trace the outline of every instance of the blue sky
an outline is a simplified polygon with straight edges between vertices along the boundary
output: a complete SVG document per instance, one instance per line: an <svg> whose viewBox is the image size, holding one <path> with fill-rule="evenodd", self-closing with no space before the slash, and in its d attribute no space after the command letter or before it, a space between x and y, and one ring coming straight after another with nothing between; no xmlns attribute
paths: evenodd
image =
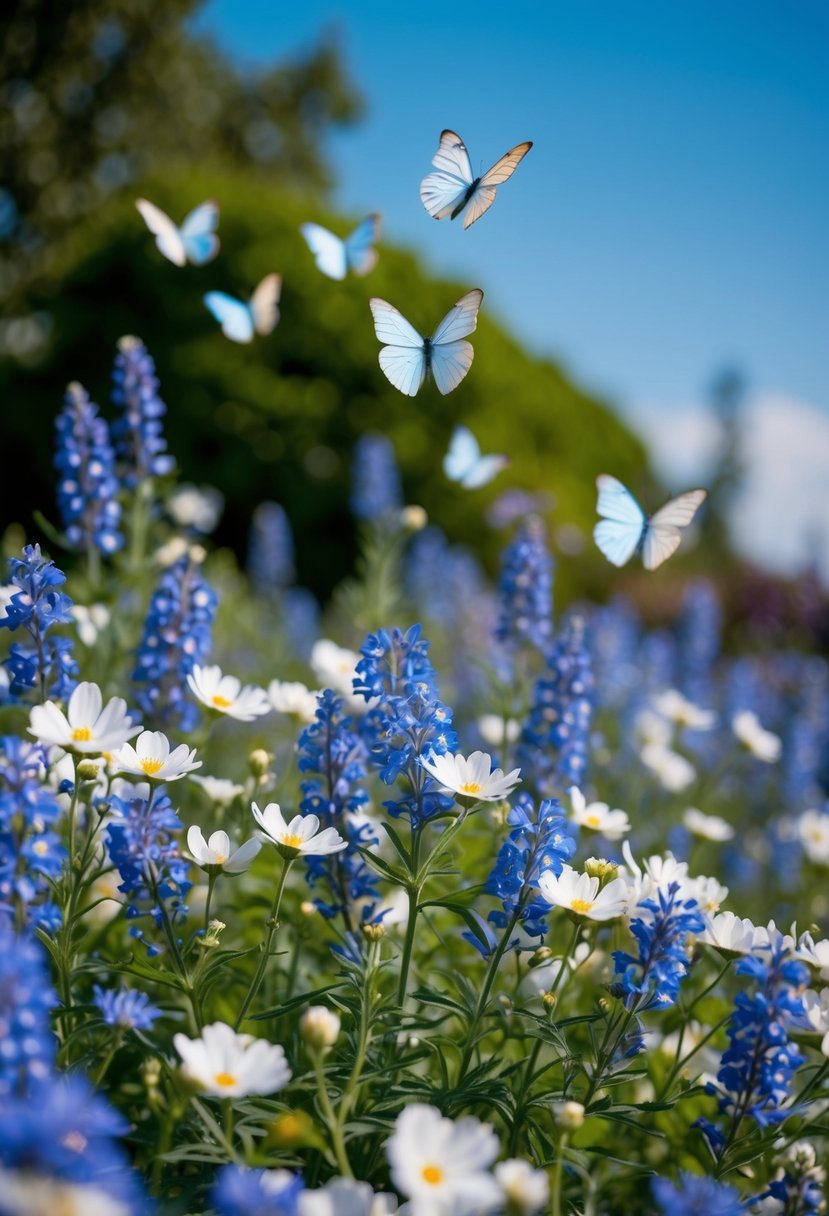
<svg viewBox="0 0 829 1216"><path fill-rule="evenodd" d="M272 60L311 46L323 32L337 31L348 68L368 102L362 125L331 140L328 151L339 178L335 199L356 218L374 209L382 212L385 237L418 249L431 268L486 290L485 306L538 353L554 355L581 384L604 396L670 448L670 419L701 408L711 376L726 362L742 368L755 395L799 402L829 415L829 7L824 0L585 0L581 3L400 4L208 0L197 23L245 62ZM417 193L445 125L457 130L467 143L474 168L485 168L514 143L531 138L535 145L486 217L465 233L457 223L431 221Z"/></svg>

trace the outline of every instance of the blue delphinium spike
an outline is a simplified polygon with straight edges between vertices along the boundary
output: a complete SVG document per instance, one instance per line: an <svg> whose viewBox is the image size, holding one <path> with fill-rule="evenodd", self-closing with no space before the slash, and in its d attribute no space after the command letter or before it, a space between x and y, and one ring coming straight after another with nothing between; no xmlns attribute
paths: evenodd
<svg viewBox="0 0 829 1216"><path fill-rule="evenodd" d="M360 438L355 446L352 467L351 510L356 518L362 520L377 520L392 512L400 510L403 504L400 476L392 443L385 435L377 433L367 433Z"/></svg>
<svg viewBox="0 0 829 1216"><path fill-rule="evenodd" d="M72 600L61 589L67 578L51 561L43 557L39 545L24 546L22 558L9 558L10 583L14 589L0 620L0 627L14 631L21 629L30 635L32 644L26 647L15 641L10 647L8 656L2 661L10 676L9 690L12 697L24 697L29 690L37 688L41 701L50 698L65 700L76 686L77 666L74 659L71 638L55 636L48 632L56 625L72 623Z"/></svg>
<svg viewBox="0 0 829 1216"><path fill-rule="evenodd" d="M121 506L117 496L119 487L115 472L115 459L108 426L84 388L79 383L70 383L66 391L64 406L56 420L56 446L54 462L59 475L57 490L58 504L66 539L73 549L85 553L94 549L105 555L112 554L123 546L123 536L120 530Z"/></svg>
<svg viewBox="0 0 829 1216"><path fill-rule="evenodd" d="M549 644L552 634L552 605L553 561L546 544L546 532L542 519L530 515L522 524L516 536L503 552L501 572L498 585L500 609L495 635L498 642L516 648L526 644L543 651Z"/></svg>
<svg viewBox="0 0 829 1216"><path fill-rule="evenodd" d="M133 490L148 479L168 474L174 467L174 460L166 451L167 445L163 433L162 419L167 407L159 395L159 383L152 358L141 340L132 336L124 336L119 342L113 372L112 400L118 412L112 431L116 454L119 479L126 489Z"/></svg>

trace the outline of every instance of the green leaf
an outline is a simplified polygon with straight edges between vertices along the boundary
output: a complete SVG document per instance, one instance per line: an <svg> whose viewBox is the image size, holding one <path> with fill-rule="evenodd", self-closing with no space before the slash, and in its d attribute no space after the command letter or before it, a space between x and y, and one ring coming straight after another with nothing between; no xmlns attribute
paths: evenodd
<svg viewBox="0 0 829 1216"><path fill-rule="evenodd" d="M409 850L401 839L396 831L389 823L385 822L382 825L398 854L405 865L407 870L411 874L411 855Z"/></svg>
<svg viewBox="0 0 829 1216"><path fill-rule="evenodd" d="M344 986L344 982L334 982L294 997L272 1009L256 1015L249 1015L249 1019L256 1021L281 1018L293 1010L311 1002L316 998L328 995L335 990Z"/></svg>

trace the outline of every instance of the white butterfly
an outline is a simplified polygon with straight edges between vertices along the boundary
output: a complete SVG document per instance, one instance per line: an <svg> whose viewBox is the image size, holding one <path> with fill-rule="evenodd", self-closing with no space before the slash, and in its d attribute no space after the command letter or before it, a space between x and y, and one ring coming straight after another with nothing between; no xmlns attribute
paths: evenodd
<svg viewBox="0 0 829 1216"><path fill-rule="evenodd" d="M195 265L202 265L214 258L219 248L219 239L215 234L219 217L219 207L217 202L209 200L199 205L187 215L181 226L177 227L169 217L157 206L140 197L136 202L136 206L151 233L155 236L157 246L163 256L178 266L184 266L188 261Z"/></svg>
<svg viewBox="0 0 829 1216"><path fill-rule="evenodd" d="M404 394L414 397L425 380L431 374L440 393L445 395L458 386L468 372L474 357L473 347L463 339L476 329L478 313L484 294L480 289L473 289L458 300L444 317L431 337L421 336L397 309L382 299L372 298L369 302L378 339L385 344L379 353L380 365L389 381Z"/></svg>
<svg viewBox="0 0 829 1216"><path fill-rule="evenodd" d="M378 253L372 246L378 235L380 215L372 214L365 218L344 241L325 228L314 223L301 224L300 230L315 258L318 268L331 279L343 280L349 270L361 276L370 272L377 263Z"/></svg>
<svg viewBox="0 0 829 1216"><path fill-rule="evenodd" d="M266 335L271 333L277 324L280 315L278 306L281 290L281 276L275 272L264 277L252 294L248 303L220 291L210 291L204 297L204 302L221 326L223 332L229 339L242 343L250 342L255 334Z"/></svg>
<svg viewBox="0 0 829 1216"><path fill-rule="evenodd" d="M689 525L707 496L707 490L697 489L686 492L673 499L650 517L646 516L639 504L627 488L614 477L603 474L597 478L598 497L597 512L604 517L594 528L594 539L605 557L616 566L623 566L637 551L641 551L644 566L649 570L655 569L674 553L681 541L680 529Z"/></svg>
<svg viewBox="0 0 829 1216"><path fill-rule="evenodd" d="M482 456L478 442L470 430L464 426L458 425L453 432L448 449L443 461L443 469L448 478L469 489L477 488L486 484L509 464L510 460L508 456L501 454L493 454Z"/></svg>
<svg viewBox="0 0 829 1216"><path fill-rule="evenodd" d="M478 177L474 177L466 147L459 136L450 130L444 130L441 134L439 148L431 163L438 171L427 175L420 185L420 197L426 209L435 219L455 218L465 211L464 230L470 226L487 211L494 201L497 187L507 181L532 146L532 141L521 142L505 154L485 173Z"/></svg>

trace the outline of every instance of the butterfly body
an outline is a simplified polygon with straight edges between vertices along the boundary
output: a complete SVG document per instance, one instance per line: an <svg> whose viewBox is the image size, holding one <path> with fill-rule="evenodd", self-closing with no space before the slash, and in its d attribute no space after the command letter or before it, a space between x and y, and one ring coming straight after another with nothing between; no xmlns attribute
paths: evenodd
<svg viewBox="0 0 829 1216"><path fill-rule="evenodd" d="M220 243L215 231L218 225L219 211L218 203L210 199L191 210L179 227L156 205L140 197L136 202L136 206L149 230L155 237L157 247L165 258L178 266L184 266L188 261L194 265L202 265L215 258Z"/></svg>
<svg viewBox="0 0 829 1216"><path fill-rule="evenodd" d="M465 212L464 229L468 228L490 208L496 196L496 187L507 181L532 146L531 140L521 143L502 156L488 171L476 177L472 171L467 149L460 137L453 131L446 129L441 134L439 148L431 162L437 171L427 175L421 183L420 196L427 211L437 220L448 218L453 220Z"/></svg>
<svg viewBox="0 0 829 1216"><path fill-rule="evenodd" d="M379 229L380 215L373 214L368 216L343 240L320 225L308 222L300 226L300 230L313 255L320 271L329 277L338 280L344 279L349 272L361 276L370 272L377 263L378 255L373 246Z"/></svg>
<svg viewBox="0 0 829 1216"><path fill-rule="evenodd" d="M689 525L707 496L707 490L701 489L688 491L671 500L651 516L647 516L635 498L623 484L611 476L602 473L596 482L599 493L597 511L603 518L594 526L594 538L599 549L613 565L622 566L636 554L640 554L646 569L654 570L676 551L681 541L681 529Z"/></svg>
<svg viewBox="0 0 829 1216"><path fill-rule="evenodd" d="M208 292L204 297L204 303L219 323L226 338L241 343L249 343L256 334L265 335L270 334L278 322L280 313L278 305L281 293L281 275L275 273L265 276L253 292L248 302L219 291Z"/></svg>
<svg viewBox="0 0 829 1216"><path fill-rule="evenodd" d="M453 390L467 374L474 357L474 349L464 339L475 330L483 292L479 289L473 289L456 302L430 336L422 336L389 302L373 297L369 302L378 339L384 344L378 356L382 370L391 383L406 395L414 397L426 379L431 377L443 396Z"/></svg>

